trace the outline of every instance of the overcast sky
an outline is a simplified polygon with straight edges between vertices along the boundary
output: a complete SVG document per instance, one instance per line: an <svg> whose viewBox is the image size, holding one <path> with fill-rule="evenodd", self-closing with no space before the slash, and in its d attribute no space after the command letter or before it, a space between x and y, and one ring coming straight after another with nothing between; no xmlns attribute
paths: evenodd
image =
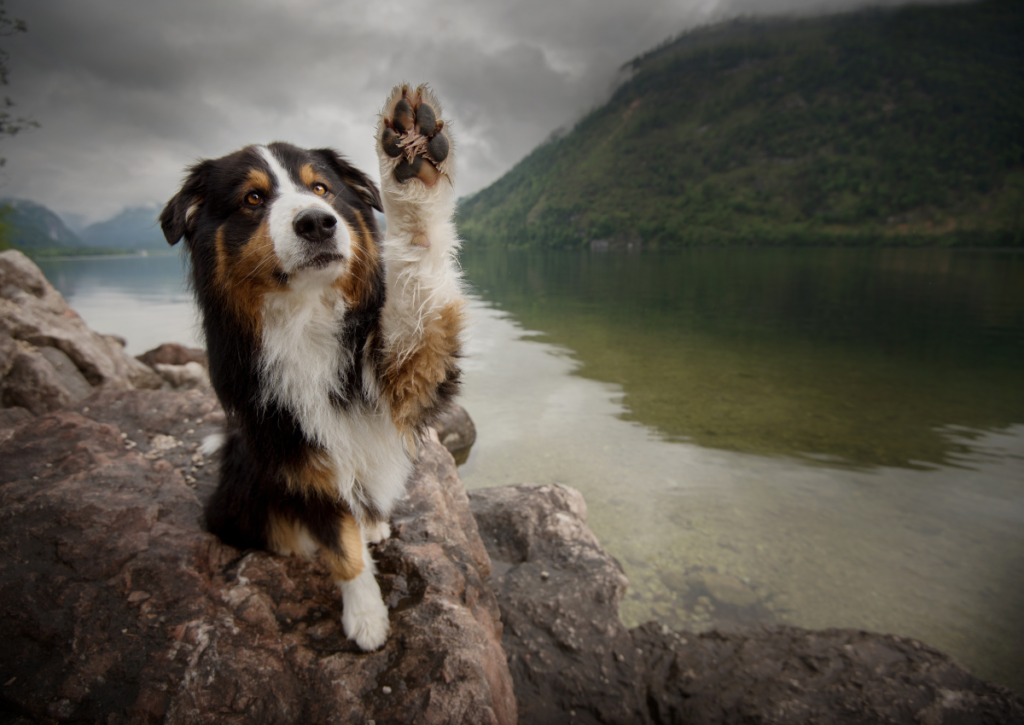
<svg viewBox="0 0 1024 725"><path fill-rule="evenodd" d="M48 206L74 225L107 219L126 207L163 203L176 191L185 166L205 157L219 156L247 144L284 140L304 146L333 146L377 179L372 133L381 103L393 84L429 82L445 104L459 148L457 195L466 195L491 184L557 128L568 126L609 95L622 64L670 36L691 27L740 14L828 12L861 4L854 0L525 0L518 2L435 0L414 3L334 0L174 0L6 0L9 13L26 21L29 32L0 40L9 55L9 86L3 90L16 104L14 112L35 118L42 126L1 142L0 196L28 198Z"/></svg>

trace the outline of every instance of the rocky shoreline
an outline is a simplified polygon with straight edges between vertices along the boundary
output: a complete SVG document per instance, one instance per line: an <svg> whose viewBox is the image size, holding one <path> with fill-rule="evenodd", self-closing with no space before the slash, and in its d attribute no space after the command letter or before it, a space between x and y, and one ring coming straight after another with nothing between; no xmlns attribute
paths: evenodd
<svg viewBox="0 0 1024 725"><path fill-rule="evenodd" d="M1024 700L1005 688L976 679L946 655L911 639L847 630L809 631L785 626L694 634L671 632L653 623L629 630L617 616L627 578L586 525L586 502L573 488L525 485L469 492L461 484L451 452L465 454L475 434L466 412L455 409L423 443L408 493L392 519L393 536L373 551L394 630L383 650L365 655L345 639L340 626L341 602L319 564L227 547L200 528L201 503L214 487L216 464L199 452L200 441L223 424L223 414L206 380L202 353L169 345L135 361L117 340L91 332L28 260L16 252L0 252L0 551L0 723L100 722L417 723L943 723L1024 722Z"/></svg>

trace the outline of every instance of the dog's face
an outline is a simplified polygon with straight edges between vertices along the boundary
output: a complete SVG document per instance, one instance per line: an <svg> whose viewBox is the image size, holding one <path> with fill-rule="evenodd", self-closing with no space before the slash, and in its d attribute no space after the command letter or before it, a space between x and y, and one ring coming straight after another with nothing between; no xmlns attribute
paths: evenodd
<svg viewBox="0 0 1024 725"><path fill-rule="evenodd" d="M261 297L265 292L313 283L319 285L359 272L355 266L377 263L377 227L372 210L381 208L379 192L373 182L330 149L307 150L276 142L268 146L250 146L222 158L204 161L192 167L182 189L167 204L159 220L168 242L173 245L184 236L192 257L194 279L199 292L212 287L226 294Z"/></svg>

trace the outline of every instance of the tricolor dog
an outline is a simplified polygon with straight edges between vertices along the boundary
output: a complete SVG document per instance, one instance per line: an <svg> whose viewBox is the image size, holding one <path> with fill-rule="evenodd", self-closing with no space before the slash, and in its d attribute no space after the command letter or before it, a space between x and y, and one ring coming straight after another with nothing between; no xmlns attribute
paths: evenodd
<svg viewBox="0 0 1024 725"><path fill-rule="evenodd" d="M206 507L206 525L225 542L241 548L260 547L285 555L322 556L343 596L343 630L364 651L382 647L389 631L388 618L367 546L389 536L388 515L406 487L419 434L456 392L464 306L455 259L458 243L453 223L453 145L438 102L427 88L396 87L384 106L376 134L382 189L331 149L302 149L283 143L247 147L222 158L198 162L160 215L161 226L171 246L184 237L191 262L191 280L200 310L209 356L211 381L228 416L218 488ZM385 213L386 233L382 238L372 210Z"/></svg>

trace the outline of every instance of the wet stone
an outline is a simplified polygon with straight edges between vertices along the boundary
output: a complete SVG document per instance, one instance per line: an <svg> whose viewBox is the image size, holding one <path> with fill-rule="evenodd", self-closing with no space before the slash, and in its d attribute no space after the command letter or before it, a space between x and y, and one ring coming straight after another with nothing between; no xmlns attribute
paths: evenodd
<svg viewBox="0 0 1024 725"><path fill-rule="evenodd" d="M722 603L740 607L748 607L757 603L758 599L757 594L736 577L724 574L708 572L703 574L702 579L704 586L713 598Z"/></svg>

